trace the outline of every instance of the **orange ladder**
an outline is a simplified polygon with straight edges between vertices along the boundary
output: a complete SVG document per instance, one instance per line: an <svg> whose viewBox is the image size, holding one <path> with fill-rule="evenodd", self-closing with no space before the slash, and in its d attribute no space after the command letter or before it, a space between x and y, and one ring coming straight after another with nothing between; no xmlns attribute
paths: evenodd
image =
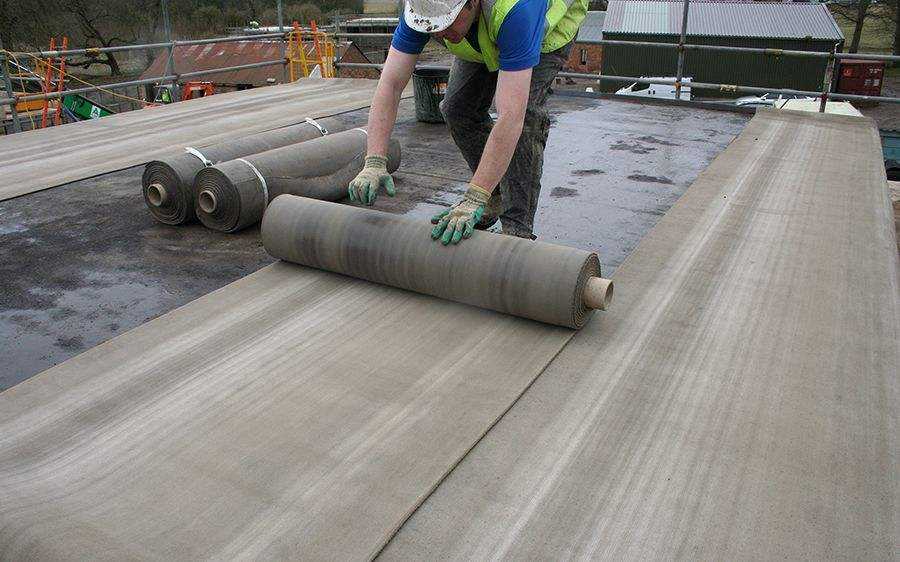
<svg viewBox="0 0 900 562"><path fill-rule="evenodd" d="M48 94L53 92L53 74L56 69L58 73L55 91L60 94L63 93L66 68L66 59L64 54L59 59L59 67L54 65L55 59L51 56L45 61L46 70L44 76L43 93ZM41 128L47 128L50 106L50 100L44 98L42 108ZM55 125L62 125L62 97L56 99L56 108L53 120ZM64 36L61 42L61 50L64 51L68 49L68 38ZM56 37L50 38L49 50L52 51L56 50Z"/></svg>
<svg viewBox="0 0 900 562"><path fill-rule="evenodd" d="M299 77L308 77L312 67L319 66L322 78L331 78L335 76L334 55L334 43L326 33L319 31L314 20L309 23L312 29L308 32L301 28L298 22L293 22L293 30L289 33L288 56L290 82L296 81ZM313 44L311 53L314 57L308 58L304 41L305 36L311 38Z"/></svg>

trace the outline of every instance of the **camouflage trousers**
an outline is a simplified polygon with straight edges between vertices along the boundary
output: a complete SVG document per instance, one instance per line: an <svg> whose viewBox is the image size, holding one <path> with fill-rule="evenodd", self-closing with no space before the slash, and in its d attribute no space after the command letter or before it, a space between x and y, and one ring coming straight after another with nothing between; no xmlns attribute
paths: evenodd
<svg viewBox="0 0 900 562"><path fill-rule="evenodd" d="M545 106L554 79L565 63L571 44L551 53L542 53L539 64L533 68L529 95L523 129L510 164L505 175L487 207L481 226L489 226L499 217L505 234L534 239L533 224L541 187L543 156L550 126L549 113ZM441 105L441 110L452 137L473 173L477 168L493 124L489 111L495 94L498 73L488 71L485 65L466 61L456 58L452 65L446 93Z"/></svg>

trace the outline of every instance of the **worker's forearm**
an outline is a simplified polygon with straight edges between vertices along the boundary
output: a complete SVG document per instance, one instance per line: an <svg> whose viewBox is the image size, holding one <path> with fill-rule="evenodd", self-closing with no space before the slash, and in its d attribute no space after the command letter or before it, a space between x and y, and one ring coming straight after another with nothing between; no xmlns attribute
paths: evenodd
<svg viewBox="0 0 900 562"><path fill-rule="evenodd" d="M501 70L499 73L495 98L499 115L498 120L494 125L486 143L479 165L472 179L472 183L490 192L498 185L508 168L522 132L529 95L529 88L532 73L531 69L510 72Z"/></svg>
<svg viewBox="0 0 900 562"><path fill-rule="evenodd" d="M371 104L368 126L368 136L367 151L368 155L387 155L389 142L393 126L396 120L400 98L403 88L380 80Z"/></svg>
<svg viewBox="0 0 900 562"><path fill-rule="evenodd" d="M368 136L367 151L368 155L387 156L390 136L396 119L400 97L410 78L414 69L418 55L404 53L390 47L371 105L368 124Z"/></svg>
<svg viewBox="0 0 900 562"><path fill-rule="evenodd" d="M494 125L486 143L479 165L472 179L472 183L491 192L497 186L507 170L515 150L523 128L524 114L510 114L506 115L502 114Z"/></svg>

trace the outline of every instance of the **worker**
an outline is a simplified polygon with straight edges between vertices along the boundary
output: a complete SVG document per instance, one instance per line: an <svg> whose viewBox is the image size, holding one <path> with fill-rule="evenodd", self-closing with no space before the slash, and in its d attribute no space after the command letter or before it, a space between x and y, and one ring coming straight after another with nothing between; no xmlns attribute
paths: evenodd
<svg viewBox="0 0 900 562"><path fill-rule="evenodd" d="M368 145L364 168L349 185L349 199L371 205L382 187L392 197L396 189L386 167L389 138L397 115L400 97L411 76L419 55L430 38L440 39L455 56L441 110L451 134L473 174L463 198L433 218L432 238L453 245L472 235L474 229L487 229L500 220L503 233L533 240L533 222L540 191L544 149L549 131L549 115L545 105L554 79L566 61L571 44L586 13L588 0L406 0L404 13L396 29L371 105L368 126ZM488 112L494 99L499 116L494 124Z"/></svg>

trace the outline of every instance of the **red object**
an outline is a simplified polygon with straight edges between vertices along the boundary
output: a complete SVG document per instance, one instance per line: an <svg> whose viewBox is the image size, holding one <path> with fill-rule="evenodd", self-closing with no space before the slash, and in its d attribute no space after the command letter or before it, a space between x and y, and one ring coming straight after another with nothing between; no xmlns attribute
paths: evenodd
<svg viewBox="0 0 900 562"><path fill-rule="evenodd" d="M48 94L52 92L52 87L53 65L54 59L50 56L47 60L47 65L44 82L42 90L44 94ZM48 122L49 100L44 98L43 102L41 124L41 128L46 128ZM50 39L50 51L54 51L56 48L56 42L55 37Z"/></svg>
<svg viewBox="0 0 900 562"><path fill-rule="evenodd" d="M57 93L61 94L64 90L64 86L66 67L66 60L65 56L60 57L59 73L59 77L57 85ZM62 124L62 97L56 99L56 110L54 122L57 126ZM62 50L64 51L68 49L68 39L65 35L62 39Z"/></svg>
<svg viewBox="0 0 900 562"><path fill-rule="evenodd" d="M871 96L877 96L881 95L885 66L885 61L880 61L853 59L846 59L841 61L837 92L842 93Z"/></svg>
<svg viewBox="0 0 900 562"><path fill-rule="evenodd" d="M215 94L215 87L211 82L205 81L191 81L184 84L181 97L182 101L209 96Z"/></svg>

